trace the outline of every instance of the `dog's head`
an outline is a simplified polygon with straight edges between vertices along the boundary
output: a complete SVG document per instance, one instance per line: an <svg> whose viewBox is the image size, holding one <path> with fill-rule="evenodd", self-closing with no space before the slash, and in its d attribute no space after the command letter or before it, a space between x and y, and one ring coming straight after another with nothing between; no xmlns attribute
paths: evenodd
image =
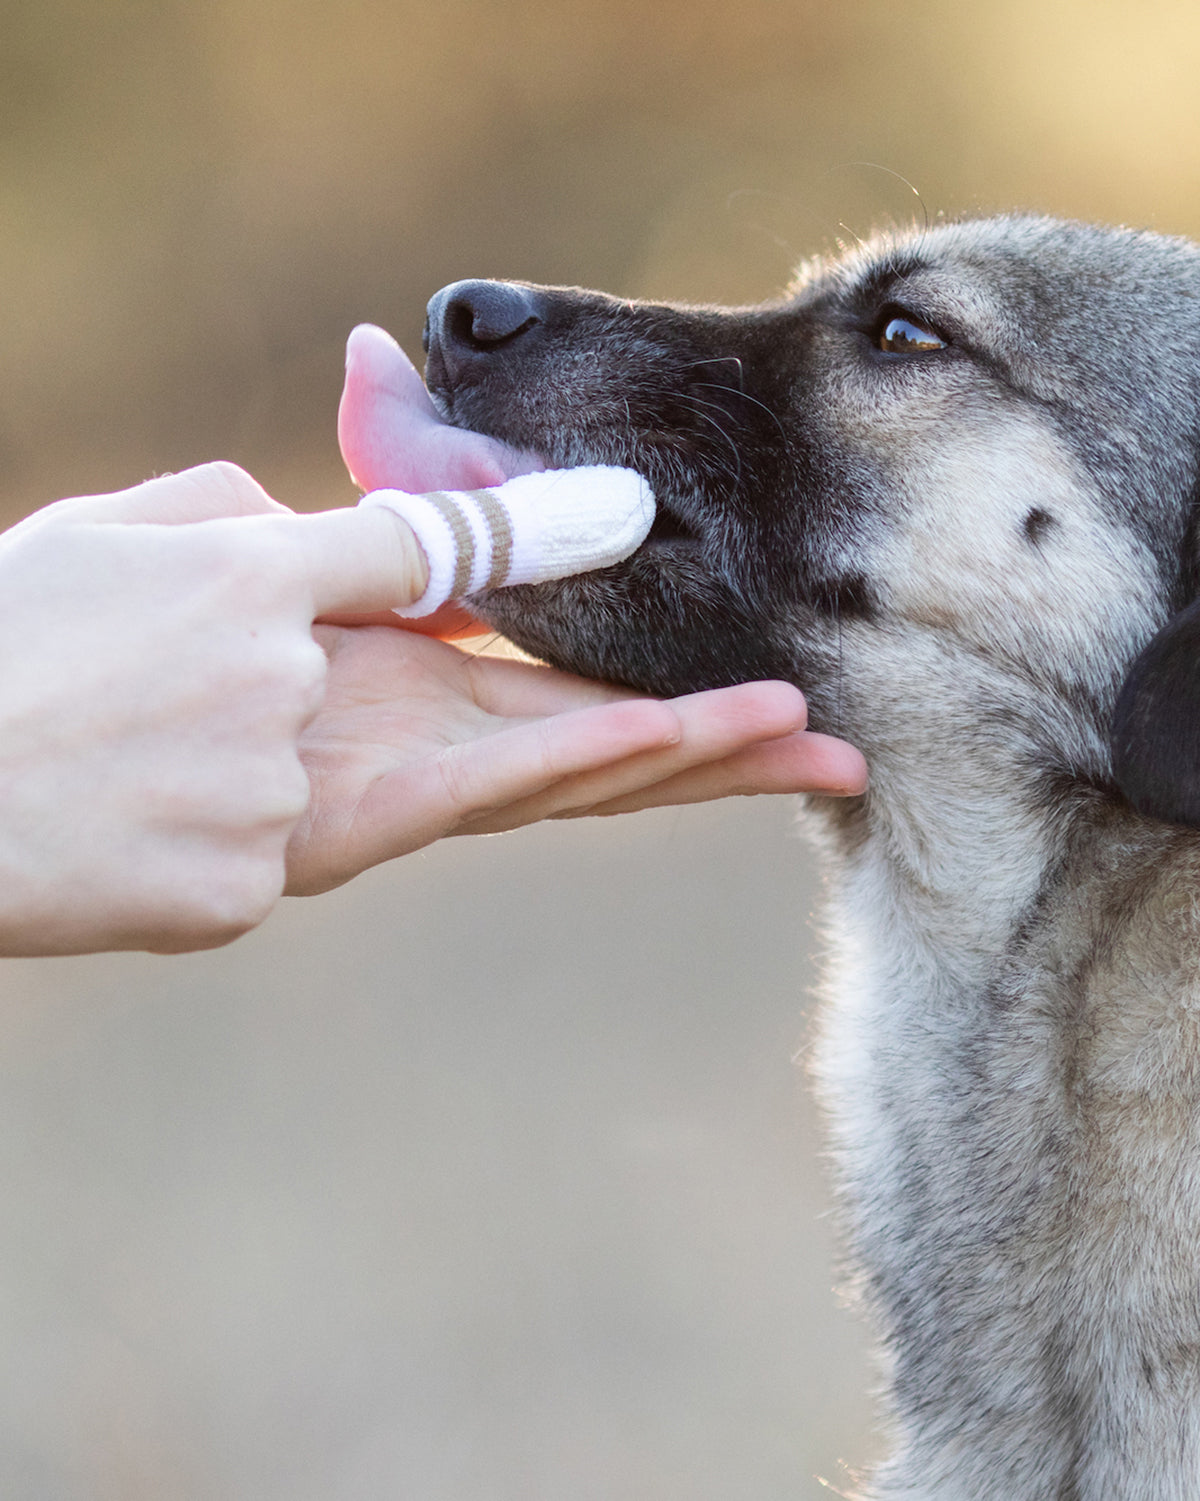
<svg viewBox="0 0 1200 1501"><path fill-rule="evenodd" d="M647 476L660 505L649 539L625 564L559 583L509 589L478 597L476 611L531 652L567 669L667 695L769 675L797 682L809 699L812 725L859 743L879 771L943 746L1003 775L1015 754L1035 775L1108 786L1114 770L1108 734L1121 687L1148 641L1197 595L1195 512L1200 375L1200 250L1180 241L1039 219L1004 218L951 225L867 245L838 261L812 263L781 301L741 310L669 306L511 283L457 282L430 303L428 385L452 422L540 451L552 465L624 463ZM1138 669L1123 699L1118 761L1172 807L1195 789L1197 681L1194 626L1166 632ZM1165 682L1177 712L1166 726L1154 696Z"/></svg>

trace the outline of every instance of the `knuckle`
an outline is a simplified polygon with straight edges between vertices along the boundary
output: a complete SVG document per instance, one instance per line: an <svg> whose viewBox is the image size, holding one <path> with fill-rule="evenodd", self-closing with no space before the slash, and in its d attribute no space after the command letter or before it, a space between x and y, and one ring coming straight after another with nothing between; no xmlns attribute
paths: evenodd
<svg viewBox="0 0 1200 1501"><path fill-rule="evenodd" d="M324 700L328 663L323 651L309 638L296 639L296 633L288 633L287 639L276 644L257 665L248 660L243 666L251 683L258 682L264 709L263 727L269 737L281 736L284 742L284 754L294 750L295 738L316 713Z"/></svg>
<svg viewBox="0 0 1200 1501"><path fill-rule="evenodd" d="M310 802L311 788L307 773L298 755L292 752L279 774L276 789L278 816L273 822L291 827L304 815Z"/></svg>
<svg viewBox="0 0 1200 1501"><path fill-rule="evenodd" d="M328 658L306 630L293 625L263 630L251 626L248 631L231 637L220 663L228 693L246 695L246 708L261 715L262 730L271 737L280 732L289 737L321 706L328 672Z"/></svg>
<svg viewBox="0 0 1200 1501"><path fill-rule="evenodd" d="M239 759L236 774L244 789L226 798L222 809L223 837L229 841L235 859L277 854L276 845L289 834L292 826L306 811L310 798L310 785L294 736L287 734L283 743L250 752Z"/></svg>
<svg viewBox="0 0 1200 1501"><path fill-rule="evenodd" d="M310 636L299 643L295 655L293 670L297 687L306 700L319 702L323 694L328 673L328 658L319 644Z"/></svg>
<svg viewBox="0 0 1200 1501"><path fill-rule="evenodd" d="M177 954L223 947L244 936L262 923L273 909L275 901L247 900L246 893L225 888L207 893L193 892L190 898L152 922L153 936L145 945L152 953Z"/></svg>
<svg viewBox="0 0 1200 1501"><path fill-rule="evenodd" d="M235 861L219 861L209 881L193 893L192 917L194 925L208 935L215 945L229 942L260 925L272 911L282 893L284 881L282 852L271 855L247 856Z"/></svg>
<svg viewBox="0 0 1200 1501"><path fill-rule="evenodd" d="M261 486L240 466L228 460L216 460L201 466L191 472L199 481L224 491L239 512L246 509L261 510L267 497Z"/></svg>

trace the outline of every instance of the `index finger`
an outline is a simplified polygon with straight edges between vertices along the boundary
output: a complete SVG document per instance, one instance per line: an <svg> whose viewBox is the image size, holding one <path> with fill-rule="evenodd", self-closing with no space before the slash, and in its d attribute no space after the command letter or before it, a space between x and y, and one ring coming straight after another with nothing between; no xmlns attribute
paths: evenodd
<svg viewBox="0 0 1200 1501"><path fill-rule="evenodd" d="M412 528L401 518L383 507L349 507L314 513L264 516L232 524L259 526L291 548L310 587L312 616L362 614L405 606L420 598L428 583L428 563Z"/></svg>

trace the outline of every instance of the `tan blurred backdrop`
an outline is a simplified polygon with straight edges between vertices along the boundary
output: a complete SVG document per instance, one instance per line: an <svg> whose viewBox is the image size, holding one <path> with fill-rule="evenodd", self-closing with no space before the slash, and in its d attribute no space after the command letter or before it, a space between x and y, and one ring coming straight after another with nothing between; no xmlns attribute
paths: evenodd
<svg viewBox="0 0 1200 1501"><path fill-rule="evenodd" d="M218 955L5 963L0 992L0 1495L31 1501L780 1501L824 1495L873 1450L869 1370L856 1324L837 1308L815 1128L792 1056L804 1045L818 876L782 801L551 828L431 850L318 901L288 903L260 932ZM424 301L442 283L468 274L590 284L628 294L742 302L776 291L795 260L887 221L1012 205L1200 234L1200 12L1179 0L997 0L994 4L685 0L440 0L440 4L300 0L3 0L0 15L0 479L6 520L59 495L116 487L214 456L238 459L285 502L308 507L352 501L333 437L344 337L358 320L383 322L416 354Z"/></svg>

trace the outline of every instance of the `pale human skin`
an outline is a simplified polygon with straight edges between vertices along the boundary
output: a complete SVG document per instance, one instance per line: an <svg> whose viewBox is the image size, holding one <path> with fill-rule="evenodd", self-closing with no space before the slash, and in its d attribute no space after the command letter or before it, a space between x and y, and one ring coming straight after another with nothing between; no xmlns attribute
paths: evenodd
<svg viewBox="0 0 1200 1501"><path fill-rule="evenodd" d="M667 702L640 698L530 664L473 656L440 640L389 626L320 622L368 617L420 595L426 580L425 560L408 526L384 509L360 508L296 516L233 465L215 463L114 494L57 502L0 536L0 955L46 955L128 949L174 952L220 946L263 921L283 893L314 894L448 834L509 829L544 818L619 811L745 793L809 789L852 794L865 786L865 765L851 746L804 732L804 699L786 683L752 684Z"/></svg>

